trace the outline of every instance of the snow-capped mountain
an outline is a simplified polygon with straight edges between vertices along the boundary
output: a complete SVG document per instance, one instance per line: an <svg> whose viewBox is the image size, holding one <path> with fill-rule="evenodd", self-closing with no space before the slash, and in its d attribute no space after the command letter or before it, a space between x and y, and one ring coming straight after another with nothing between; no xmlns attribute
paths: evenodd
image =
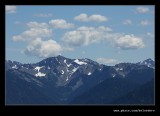
<svg viewBox="0 0 160 116"><path fill-rule="evenodd" d="M121 63L114 66L109 66L103 65L91 60L86 58L82 59L71 59L58 55L60 56L54 57L50 57L43 60L39 62L31 64L24 64L10 60L6 61L6 74L7 104L21 104L21 102L26 104L30 104L34 103L39 104L47 103L54 104L64 104L70 102L80 95L83 94L91 89L96 86L100 86L107 81L110 82L106 87L112 83L112 78L117 80L121 79L125 82L134 83L132 88L139 86L144 84L150 80L154 78L154 63L150 58L142 62L134 64L132 63ZM27 97L28 94L32 94L32 97ZM43 96L42 99L39 95ZM119 86L117 84L113 86ZM44 96L45 100L42 100ZM36 98L33 100L34 96ZM16 88L12 89L9 88Z"/></svg>
<svg viewBox="0 0 160 116"><path fill-rule="evenodd" d="M103 66L104 65L97 64L99 63L93 61L89 59L69 59L59 55L60 56L55 57L51 57L43 60L37 63L33 64L22 64L17 62L7 61L6 62L6 69L19 70L17 71L25 72L29 74L38 78L46 78L51 74L56 75L54 76L58 77L59 83L60 87L62 84L62 86L68 83L67 81L70 81L70 79L72 79L76 73L78 73L86 75L92 75L92 73L96 70L102 70ZM65 82L61 83L59 82L65 81L67 82Z"/></svg>
<svg viewBox="0 0 160 116"><path fill-rule="evenodd" d="M146 65L147 67L154 68L155 66L155 62L150 58L147 59L142 62L137 63L141 65Z"/></svg>

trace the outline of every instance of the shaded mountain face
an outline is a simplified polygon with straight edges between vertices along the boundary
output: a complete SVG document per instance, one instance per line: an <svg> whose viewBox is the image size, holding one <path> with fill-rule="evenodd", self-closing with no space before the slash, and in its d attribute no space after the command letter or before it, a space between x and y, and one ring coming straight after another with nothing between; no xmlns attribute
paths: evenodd
<svg viewBox="0 0 160 116"><path fill-rule="evenodd" d="M121 105L130 104L140 104L138 105L145 104L153 104L154 102L154 82L152 77L152 80L149 76L153 75L153 71L152 70L148 70L148 71L140 73L137 73L135 77L135 75L133 76L128 75L124 78L118 77L120 78L110 78L108 79L103 81L102 83L98 84L91 88L87 91L76 97L71 101L71 104L113 104L111 105L118 104L123 104ZM147 79L145 74L144 76L144 73L148 74L148 75ZM134 73L136 73L135 71Z"/></svg>
<svg viewBox="0 0 160 116"><path fill-rule="evenodd" d="M152 80L147 82L146 84L142 85L139 87L130 92L129 92L125 95L115 100L110 102L112 104L129 104L127 105L134 104L140 104L144 105L149 104L153 104L154 102L154 81L152 78Z"/></svg>
<svg viewBox="0 0 160 116"><path fill-rule="evenodd" d="M62 56L55 57L51 57L43 60L37 63L31 64L24 64L17 62L13 61L6 61L6 104L111 104L111 102L116 103L122 103L120 102L113 102L122 97L125 98L125 95L129 95L130 92L143 86L147 83L154 79L154 60L152 63L151 59L143 62L134 64L132 63L121 63L114 66L109 66L103 65L91 60L86 58L82 59L72 59L66 58ZM148 103L146 98L143 103ZM146 61L149 64L144 65ZM140 104L137 101L136 104Z"/></svg>

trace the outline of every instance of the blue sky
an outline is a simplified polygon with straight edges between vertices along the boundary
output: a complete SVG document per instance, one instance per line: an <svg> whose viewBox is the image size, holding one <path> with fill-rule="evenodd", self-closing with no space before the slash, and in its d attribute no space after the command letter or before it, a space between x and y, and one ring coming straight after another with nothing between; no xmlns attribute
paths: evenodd
<svg viewBox="0 0 160 116"><path fill-rule="evenodd" d="M148 58L152 58L154 61L154 6L148 5L143 6L138 5L124 6L113 5L87 6L66 6L54 5L49 6L21 5L16 6L6 6L6 59L11 60L18 61L24 63L30 63L37 62L45 58L60 55L70 58L89 58L96 61L109 65L113 65L120 62L137 62L142 61Z"/></svg>

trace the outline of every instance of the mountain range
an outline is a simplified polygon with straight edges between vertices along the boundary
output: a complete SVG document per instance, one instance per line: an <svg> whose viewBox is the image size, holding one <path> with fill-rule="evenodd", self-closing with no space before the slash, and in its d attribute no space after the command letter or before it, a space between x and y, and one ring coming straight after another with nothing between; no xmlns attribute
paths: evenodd
<svg viewBox="0 0 160 116"><path fill-rule="evenodd" d="M109 66L101 64L87 58L79 59L72 59L64 57L60 55L59 56L47 58L39 62L30 64L24 64L19 62L7 60L5 61L6 69L6 105L19 104L31 105L40 104L65 105L72 104L76 105L89 104L91 105L96 104L114 105L125 104L137 105L146 104L154 104L154 82L155 62L150 58L141 62L135 63L120 63L113 66Z"/></svg>

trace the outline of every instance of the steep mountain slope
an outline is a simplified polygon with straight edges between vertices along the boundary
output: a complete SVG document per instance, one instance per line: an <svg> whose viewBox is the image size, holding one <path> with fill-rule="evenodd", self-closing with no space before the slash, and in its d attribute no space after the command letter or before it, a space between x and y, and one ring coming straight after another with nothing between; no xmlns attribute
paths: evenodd
<svg viewBox="0 0 160 116"><path fill-rule="evenodd" d="M70 104L68 103L75 104L107 104L120 98L126 95L144 85L150 81L154 78L154 67L149 66L138 63L135 64L131 63L121 63L114 66L109 66L103 65L91 60L86 58L82 59L70 59L59 55L59 56L55 57L51 57L43 60L37 63L31 64L23 64L18 62L12 61L6 61L6 104ZM151 63L151 60L148 61Z"/></svg>
<svg viewBox="0 0 160 116"><path fill-rule="evenodd" d="M8 70L6 74L6 104L36 104L40 103L45 104L55 103L57 102L52 101L52 99L45 95L44 94L41 88L42 84L41 82L37 80L33 77L32 76L25 73L20 73L12 70ZM19 73L18 75L16 74Z"/></svg>
<svg viewBox="0 0 160 116"><path fill-rule="evenodd" d="M127 105L133 104L137 104L142 105L146 104L150 105L149 104L151 105L152 104L153 106L154 102L154 80L152 80L143 85L139 87L128 93L128 94L121 97L115 100L110 102L112 104L129 104Z"/></svg>
<svg viewBox="0 0 160 116"><path fill-rule="evenodd" d="M134 104L138 104L142 103L141 100L142 96L143 98L147 97L145 96L146 94L140 94L136 91L139 89L143 86L145 87L149 84L146 85L146 83L150 82L150 83L154 84L152 80L151 82L149 81L154 79L154 74L152 70L149 70L145 71L145 70L140 72L138 70L136 73L135 71L133 76L130 74L126 75L125 78L118 77L116 78L112 78L108 79L101 83L95 86L89 90L82 94L76 97L75 98L72 102L71 100L71 104L123 104L123 100L124 102L124 104L128 102L125 102L126 99L121 99L121 102L111 102L114 100L123 97L121 96L126 96L126 97L133 91L135 91L134 95L137 96L137 102L134 103L134 99L136 99L136 98L132 99L131 97L130 102L130 103ZM147 93L151 93L151 95L148 94L150 96L154 96L153 87L149 86L151 87L150 89L151 91ZM148 104L148 101L152 101L153 97L150 99L148 96L148 99L145 99L144 103ZM135 89L137 90L134 90Z"/></svg>

